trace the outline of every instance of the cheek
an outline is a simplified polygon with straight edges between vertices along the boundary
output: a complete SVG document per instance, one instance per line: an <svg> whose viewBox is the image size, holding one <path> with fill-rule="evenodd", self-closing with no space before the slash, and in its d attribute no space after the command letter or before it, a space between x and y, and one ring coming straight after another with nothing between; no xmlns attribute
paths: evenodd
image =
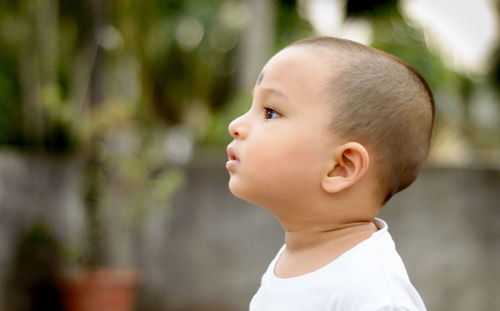
<svg viewBox="0 0 500 311"><path fill-rule="evenodd" d="M287 139L273 139L271 137L255 146L248 154L257 155L247 159L249 177L257 183L262 188L270 187L277 184L288 187L305 187L315 182L315 179L318 175L318 159L313 147L314 143L309 140L298 137L287 137Z"/></svg>
<svg viewBox="0 0 500 311"><path fill-rule="evenodd" d="M317 137L310 137L310 130L301 130L295 127L284 129L274 129L261 132L253 132L240 150L242 156L241 165L236 173L232 175L228 186L235 196L259 205L264 205L270 201L277 200L282 201L286 198L291 201L298 200L306 193L313 193L320 190L321 159L317 156L325 152L319 149L324 143Z"/></svg>

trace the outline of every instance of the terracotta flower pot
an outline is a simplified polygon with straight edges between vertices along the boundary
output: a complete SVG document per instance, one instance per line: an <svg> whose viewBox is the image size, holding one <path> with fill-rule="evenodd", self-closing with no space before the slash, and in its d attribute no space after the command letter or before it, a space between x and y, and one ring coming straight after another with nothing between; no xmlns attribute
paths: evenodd
<svg viewBox="0 0 500 311"><path fill-rule="evenodd" d="M60 280L63 303L66 311L128 311L132 310L136 288L140 280L140 275L137 270L127 269L99 269L90 271L82 270L75 270L64 273Z"/></svg>

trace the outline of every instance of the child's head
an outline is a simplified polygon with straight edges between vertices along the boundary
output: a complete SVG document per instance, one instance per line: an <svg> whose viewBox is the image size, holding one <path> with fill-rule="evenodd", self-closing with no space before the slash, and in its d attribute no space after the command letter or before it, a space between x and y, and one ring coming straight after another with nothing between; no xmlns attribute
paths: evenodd
<svg viewBox="0 0 500 311"><path fill-rule="evenodd" d="M418 73L400 60L388 54L351 41L334 38L319 37L298 41L276 54L265 66L255 86L252 106L248 112L231 123L228 130L235 139L227 150L232 160L228 162L228 168L231 173L230 188L235 195L260 205L273 204L275 199L286 204L299 202L303 196L307 201L311 196L351 191L356 185L364 183L374 200L382 204L395 193L409 186L415 179L427 156L434 122L434 103L429 87ZM366 180L370 176L369 186Z"/></svg>
<svg viewBox="0 0 500 311"><path fill-rule="evenodd" d="M307 39L296 42L291 46L301 46L313 49L323 49L332 55L330 60L325 60L331 66L340 66L333 70L329 87L333 112L332 129L335 134L345 139L357 141L369 147L371 159L376 162L380 185L380 191L386 201L394 194L408 187L416 178L428 154L434 122L435 107L433 97L429 87L419 73L398 58L378 50L354 42L333 38L321 37Z"/></svg>

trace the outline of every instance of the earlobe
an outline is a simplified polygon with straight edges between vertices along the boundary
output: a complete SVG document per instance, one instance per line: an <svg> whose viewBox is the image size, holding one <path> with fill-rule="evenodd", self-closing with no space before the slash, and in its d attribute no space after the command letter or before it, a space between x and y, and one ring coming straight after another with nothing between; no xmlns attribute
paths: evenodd
<svg viewBox="0 0 500 311"><path fill-rule="evenodd" d="M322 188L329 193L337 193L354 185L366 174L369 166L369 156L365 147L359 143L353 142L349 142L338 147L335 151L333 159L327 173L324 176L321 183Z"/></svg>

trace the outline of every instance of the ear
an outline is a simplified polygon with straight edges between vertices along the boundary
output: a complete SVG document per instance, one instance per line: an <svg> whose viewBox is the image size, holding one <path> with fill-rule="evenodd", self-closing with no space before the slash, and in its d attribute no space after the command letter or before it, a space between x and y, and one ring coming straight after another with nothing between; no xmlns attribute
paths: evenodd
<svg viewBox="0 0 500 311"><path fill-rule="evenodd" d="M321 185L324 190L329 193L337 193L350 187L358 182L366 173L369 167L369 154L364 146L355 142L348 142L348 143L338 146L334 153L334 157L329 168L327 173L323 177Z"/></svg>

